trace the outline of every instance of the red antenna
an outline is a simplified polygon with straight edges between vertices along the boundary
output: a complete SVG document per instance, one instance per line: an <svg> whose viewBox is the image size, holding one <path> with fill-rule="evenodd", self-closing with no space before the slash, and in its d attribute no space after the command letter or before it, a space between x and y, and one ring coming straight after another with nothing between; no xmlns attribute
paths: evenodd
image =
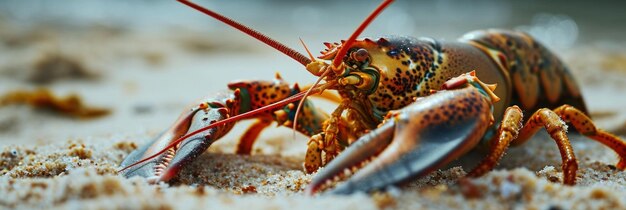
<svg viewBox="0 0 626 210"><path fill-rule="evenodd" d="M353 33L346 42L342 44L341 48L337 53L333 61L332 66L334 68L338 68L341 63L344 57L346 56L347 52L352 44L354 43L356 39L363 31L375 18L377 16L390 4L394 1L392 0L386 0L380 4L361 24Z"/></svg>
<svg viewBox="0 0 626 210"><path fill-rule="evenodd" d="M311 59L279 42L257 31L235 21L231 19L208 9L186 0L177 0L180 2L214 18L256 39L283 53L288 56L305 66L311 62Z"/></svg>

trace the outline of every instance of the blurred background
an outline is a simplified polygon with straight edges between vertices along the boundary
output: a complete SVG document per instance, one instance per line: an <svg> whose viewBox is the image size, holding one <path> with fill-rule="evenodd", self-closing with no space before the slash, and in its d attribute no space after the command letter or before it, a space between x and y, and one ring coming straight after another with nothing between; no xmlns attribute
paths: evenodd
<svg viewBox="0 0 626 210"><path fill-rule="evenodd" d="M487 27L506 28L517 28L531 25L539 27L558 26L551 32L568 32L558 35L569 40L573 38L561 36L572 36L583 41L591 41L599 39L622 39L626 33L626 16L623 12L626 3L619 1L567 1L563 0L551 1L500 1L494 0L460 1L449 0L433 1L414 1L397 1L370 26L367 34L373 35L386 34L409 34L417 36L430 36L445 39L452 39L465 32ZM70 0L53 2L44 0L21 1L17 0L2 0L0 4L3 21L17 23L15 27L20 28L41 24L56 26L62 25L74 30L87 27L105 26L128 30L150 32L161 31L170 28L187 28L195 30L219 31L224 29L220 23L212 21L174 1L154 1L140 0L118 1L88 1ZM377 5L380 1L337 1L325 0L312 2L308 1L263 0L217 1L204 0L198 2L214 10L253 26L278 38L295 39L291 33L296 33L303 38L323 36L333 40L343 38Z"/></svg>
<svg viewBox="0 0 626 210"><path fill-rule="evenodd" d="M54 95L62 97L75 93L85 106L103 108L111 113L87 119L51 111L42 111L20 103L5 103L0 108L0 145L42 143L107 136L119 139L135 139L155 135L167 128L188 105L205 95L225 89L228 81L240 79L273 79L275 72L280 71L285 80L307 84L316 80L297 63L250 38L175 1L151 1L143 0L95 1L73 0L57 1L35 0L28 1L2 0L0 4L0 96L17 91L31 91L44 87ZM622 95L626 86L626 18L624 2L602 1L505 1L488 0L468 1L418 1L398 0L364 31L363 36L396 35L425 36L451 41L472 30L491 28L517 29L530 33L563 58L576 75L590 109L602 127L616 131L625 130L624 111L620 110L626 102ZM323 48L322 42L334 42L347 38L368 14L378 5L380 1L304 1L256 0L234 1L206 0L196 2L252 27L298 50L304 51L297 38L302 38L315 53Z"/></svg>

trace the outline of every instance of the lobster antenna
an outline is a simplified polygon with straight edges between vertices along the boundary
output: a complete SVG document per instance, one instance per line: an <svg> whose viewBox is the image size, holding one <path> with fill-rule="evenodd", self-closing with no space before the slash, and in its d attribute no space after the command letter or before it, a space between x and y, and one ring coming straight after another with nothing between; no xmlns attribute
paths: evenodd
<svg viewBox="0 0 626 210"><path fill-rule="evenodd" d="M315 58L309 50L307 46L301 38L299 38L299 39L305 50L309 56L311 60L315 60Z"/></svg>
<svg viewBox="0 0 626 210"><path fill-rule="evenodd" d="M333 61L332 66L334 69L339 67L344 57L346 56L347 52L352 44L356 41L357 36L359 36L363 31L376 17L378 15L390 4L394 1L392 0L386 0L380 4L361 24L353 33L349 38L342 46L341 48L336 55Z"/></svg>
<svg viewBox="0 0 626 210"><path fill-rule="evenodd" d="M298 104L294 117L292 129L293 133L293 137L295 140L295 136L297 125L297 120L302 107L304 105L306 98L310 95L313 90L313 88L309 88L306 92L302 99ZM332 71L328 70L325 70L324 72L317 80L313 85L312 87L316 87L321 81L324 77L325 77ZM320 92L325 90L321 88Z"/></svg>
<svg viewBox="0 0 626 210"><path fill-rule="evenodd" d="M235 21L229 18L203 7L191 2L187 0L176 0L205 14L210 16L256 39L264 43L288 56L305 66L311 62L311 60L302 54L267 36L257 31Z"/></svg>

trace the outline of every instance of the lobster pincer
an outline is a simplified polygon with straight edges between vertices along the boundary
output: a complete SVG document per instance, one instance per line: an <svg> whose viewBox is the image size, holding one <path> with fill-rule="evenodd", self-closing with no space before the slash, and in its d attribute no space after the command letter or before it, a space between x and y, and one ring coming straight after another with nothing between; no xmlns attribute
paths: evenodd
<svg viewBox="0 0 626 210"><path fill-rule="evenodd" d="M213 143L229 132L237 121L241 119L257 119L255 123L243 134L238 144L236 154L250 154L253 145L260 132L274 122L284 126L291 126L295 109L294 103L271 108L267 108L271 104L293 98L301 100L297 97L290 97L298 94L302 94L297 84L291 87L277 74L275 80L271 81L253 80L232 82L228 84L230 90L207 97L194 104L192 108L182 114L179 118L169 129L154 140L132 152L121 164L121 173L126 177L139 176L147 178L149 182L154 183L162 181L167 182L177 174L184 165L201 154ZM321 124L316 122L324 121L327 117L326 113L319 111L306 100L303 100L303 114L297 120L300 126L295 130L305 134L315 133L321 131ZM259 109L259 107L267 107L263 110Z"/></svg>
<svg viewBox="0 0 626 210"><path fill-rule="evenodd" d="M348 173L354 173L351 177L329 192L339 194L348 194L358 191L366 192L383 188L413 177L424 175L443 166L466 152L478 144L484 133L493 122L492 104L500 99L492 92L495 86L486 85L479 80L471 73L452 79L444 84L443 90L437 92L430 96L418 99L412 104L389 114L380 126L359 139L339 155L316 175L307 189L307 193L312 194L329 184L338 176L344 176Z"/></svg>
<svg viewBox="0 0 626 210"><path fill-rule="evenodd" d="M150 183L155 183L161 181L167 181L177 174L181 167L205 151L214 141L218 139L226 133L232 128L233 123L228 124L201 132L190 137L179 143L173 143L177 138L190 132L206 126L216 121L225 119L232 114L229 110L237 110L235 101L239 101L239 91L229 94L223 93L213 97L209 97L203 101L212 101L211 104L204 102L181 115L171 128L149 143L132 152L121 164L123 175L127 177L137 176L146 177ZM155 156L152 154L159 154Z"/></svg>

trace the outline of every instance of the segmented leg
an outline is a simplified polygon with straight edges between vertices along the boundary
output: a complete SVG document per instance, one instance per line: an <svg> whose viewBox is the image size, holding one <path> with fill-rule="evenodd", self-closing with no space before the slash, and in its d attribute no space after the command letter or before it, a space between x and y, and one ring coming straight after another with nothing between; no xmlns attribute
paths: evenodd
<svg viewBox="0 0 626 210"><path fill-rule="evenodd" d="M616 152L619 156L620 160L617 164L617 168L624 170L626 167L626 143L619 138L601 129L597 129L589 117L579 110L569 105L564 105L557 108L553 111L548 109L540 109L532 115L526 125L522 128L520 127L522 118L521 110L515 106L507 109L505 116L498 131L498 136L492 140L491 147L488 156L467 175L473 177L478 177L493 169L503 155L509 144L518 145L528 141L543 125L557 143L563 160L564 184L574 184L577 166L576 159L566 134L566 128L565 123L570 123L582 134L607 146Z"/></svg>
<svg viewBox="0 0 626 210"><path fill-rule="evenodd" d="M237 146L236 153L236 154L243 155L250 155L252 150L253 145L258 136L260 135L261 131L268 127L273 122L271 118L259 118L254 124L250 126L240 139Z"/></svg>
<svg viewBox="0 0 626 210"><path fill-rule="evenodd" d="M626 169L626 144L623 140L618 137L603 130L596 128L592 120L585 114L576 108L569 105L564 105L555 109L554 112L562 118L565 121L572 124L576 129L577 131L586 136L605 145L610 148L617 153L620 159L616 166L618 168L622 170Z"/></svg>
<svg viewBox="0 0 626 210"><path fill-rule="evenodd" d="M470 176L479 176L491 170L502 156L509 144L518 145L528 141L541 127L545 128L557 145L562 156L563 183L569 185L575 184L576 171L578 167L577 161L573 150L566 134L567 130L567 126L555 112L549 109L542 108L535 112L529 119L519 133L518 138L509 137L509 135L514 135L516 129L520 130L511 122L506 121L511 120L512 116L505 116L503 123L499 130L499 135L492 145L490 153L485 160L469 173Z"/></svg>
<svg viewBox="0 0 626 210"><path fill-rule="evenodd" d="M303 165L304 170L308 173L312 173L318 170L322 165L322 148L324 136L323 134L318 134L311 137L307 144L307 149L304 162Z"/></svg>
<svg viewBox="0 0 626 210"><path fill-rule="evenodd" d="M555 112L549 109L543 108L536 111L530 118L520 133L520 137L512 142L513 145L517 145L527 141L543 126L556 143L559 149L563 163L562 162L563 178L563 183L567 185L574 185L576 181L575 178L576 172L578 168L578 164L574 152L567 136L567 126Z"/></svg>
<svg viewBox="0 0 626 210"><path fill-rule="evenodd" d="M467 175L471 177L478 177L492 170L502 157L512 141L518 137L519 132L522 127L523 115L521 109L517 106L513 106L508 108L505 112L503 119L498 130L497 134L491 141L490 149L486 158Z"/></svg>

